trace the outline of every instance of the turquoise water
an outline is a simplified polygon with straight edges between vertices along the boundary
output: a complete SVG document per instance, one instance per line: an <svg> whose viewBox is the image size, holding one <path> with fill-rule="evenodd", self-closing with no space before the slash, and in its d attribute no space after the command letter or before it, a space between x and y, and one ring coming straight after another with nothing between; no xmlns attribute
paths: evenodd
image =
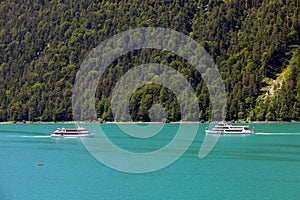
<svg viewBox="0 0 300 200"><path fill-rule="evenodd" d="M167 167L157 171L143 174L133 174L116 171L104 165L98 161L88 152L79 139L54 140L48 136L57 127L65 127L74 125L50 124L6 124L0 125L0 200L21 199L143 199L300 199L300 123L277 124L254 124L259 135L251 136L221 136L210 154L203 159L199 159L198 153L204 138L204 130L208 124L201 124L197 136L190 147L181 158ZM111 141L125 149L137 152L153 151L167 144L173 137L179 125L175 124L167 124L160 134L150 139L133 139L121 132L115 124L103 124L102 126Z"/></svg>

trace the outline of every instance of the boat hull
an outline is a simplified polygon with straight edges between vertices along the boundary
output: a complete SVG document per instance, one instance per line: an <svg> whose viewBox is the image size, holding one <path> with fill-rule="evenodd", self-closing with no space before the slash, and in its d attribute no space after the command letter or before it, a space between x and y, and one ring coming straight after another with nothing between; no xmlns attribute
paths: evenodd
<svg viewBox="0 0 300 200"><path fill-rule="evenodd" d="M231 132L217 131L205 131L206 134L211 134L226 135L254 135L254 132Z"/></svg>
<svg viewBox="0 0 300 200"><path fill-rule="evenodd" d="M55 133L54 135L52 132L51 137L56 138L67 137L71 138L78 137L94 137L94 134L75 134L77 135L73 134L59 134Z"/></svg>

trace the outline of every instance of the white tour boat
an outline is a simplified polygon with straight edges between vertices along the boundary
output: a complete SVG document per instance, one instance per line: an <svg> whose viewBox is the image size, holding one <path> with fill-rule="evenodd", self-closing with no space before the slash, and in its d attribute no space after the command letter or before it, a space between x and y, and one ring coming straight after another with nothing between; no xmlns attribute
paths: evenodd
<svg viewBox="0 0 300 200"><path fill-rule="evenodd" d="M77 127L79 128L57 128L53 133L52 131L51 137L90 137L94 136L94 135L90 133L87 129L82 127Z"/></svg>
<svg viewBox="0 0 300 200"><path fill-rule="evenodd" d="M218 123L215 127L209 130L205 130L206 134L216 134L239 135L245 135L254 134L254 127L251 129L249 129L249 126L238 126L227 124L229 123L221 122L223 123Z"/></svg>

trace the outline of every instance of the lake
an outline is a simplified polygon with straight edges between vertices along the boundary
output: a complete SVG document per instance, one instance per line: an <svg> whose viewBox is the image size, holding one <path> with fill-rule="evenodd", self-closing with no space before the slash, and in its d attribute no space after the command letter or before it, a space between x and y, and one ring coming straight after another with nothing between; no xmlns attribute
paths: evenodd
<svg viewBox="0 0 300 200"><path fill-rule="evenodd" d="M191 145L183 155L173 163L159 170L147 173L126 173L111 168L94 158L85 147L80 139L52 139L48 135L58 127L75 127L71 124L0 124L0 200L7 200L20 199L24 200L45 199L300 199L300 123L259 123L246 125L255 126L255 131L259 134L250 136L221 136L211 152L204 159L199 159L198 154L205 135L204 131L208 124L200 124L196 136ZM160 133L150 138L133 138L121 131L116 124L101 124L102 128L110 140L116 145L128 151L143 153L154 151L167 145L175 135L180 124L166 124ZM109 154L114 157L114 152L103 151L99 154Z"/></svg>

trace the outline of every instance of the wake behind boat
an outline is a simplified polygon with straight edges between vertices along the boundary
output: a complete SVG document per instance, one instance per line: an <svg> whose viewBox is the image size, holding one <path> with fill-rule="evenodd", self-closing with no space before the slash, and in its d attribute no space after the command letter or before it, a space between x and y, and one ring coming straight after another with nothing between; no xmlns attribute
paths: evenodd
<svg viewBox="0 0 300 200"><path fill-rule="evenodd" d="M250 135L255 134L254 132L254 128L250 129L249 130L249 126L238 126L230 125L229 123L221 122L223 123L218 123L215 127L210 130L205 130L206 134L215 134L238 135Z"/></svg>
<svg viewBox="0 0 300 200"><path fill-rule="evenodd" d="M95 136L86 129L82 127L77 127L79 128L57 128L53 133L52 131L51 137L91 137Z"/></svg>

